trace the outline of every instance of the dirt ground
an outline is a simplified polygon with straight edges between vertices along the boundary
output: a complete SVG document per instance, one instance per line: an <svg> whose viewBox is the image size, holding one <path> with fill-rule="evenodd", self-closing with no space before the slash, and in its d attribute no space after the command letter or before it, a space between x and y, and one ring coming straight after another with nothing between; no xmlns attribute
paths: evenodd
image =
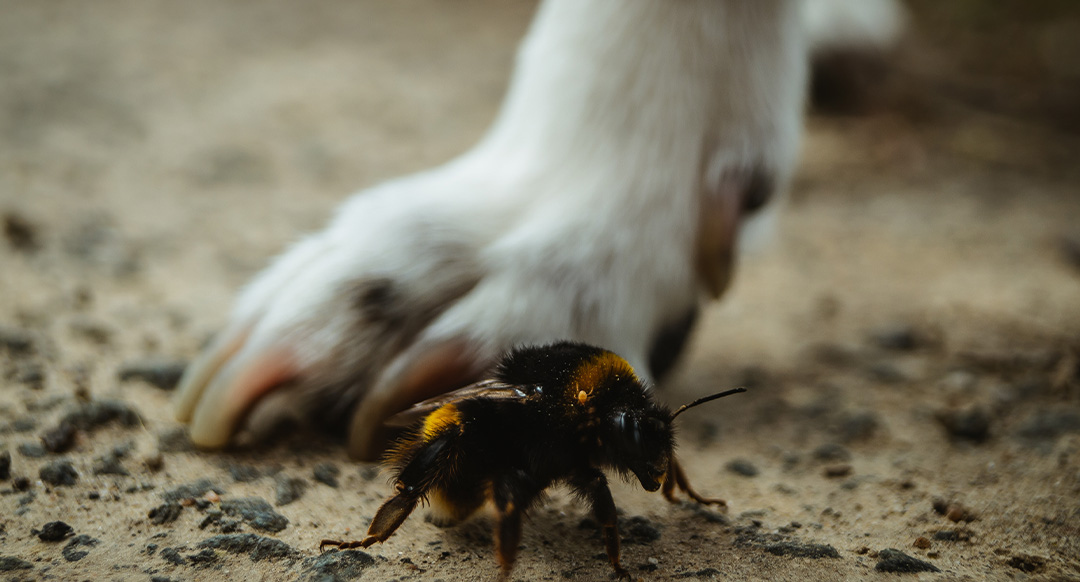
<svg viewBox="0 0 1080 582"><path fill-rule="evenodd" d="M356 188L444 161L472 145L493 116L534 3L430 0L171 2L124 0L35 2L0 0L0 324L0 580L471 580L495 578L488 517L443 530L415 514L389 542L362 552L318 554L319 539L358 537L389 488L374 467L351 462L333 439L302 433L256 450L209 454L191 450L171 415L168 390L178 371L223 322L235 291L292 239L323 224L336 204ZM914 35L860 116L810 116L799 172L773 242L743 264L730 294L706 314L680 372L659 394L673 404L738 384L752 390L681 417L681 456L697 489L729 500L726 514L678 505L620 482L613 491L624 518L623 562L637 578L649 580L895 580L1080 580L1080 109L1080 20L1073 2L919 3ZM558 491L528 521L514 580L608 580L600 534L576 500Z"/></svg>

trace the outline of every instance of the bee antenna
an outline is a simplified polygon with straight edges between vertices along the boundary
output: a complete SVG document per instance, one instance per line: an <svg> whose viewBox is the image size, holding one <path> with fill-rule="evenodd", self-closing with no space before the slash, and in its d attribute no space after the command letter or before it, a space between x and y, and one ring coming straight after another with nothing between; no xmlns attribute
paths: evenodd
<svg viewBox="0 0 1080 582"><path fill-rule="evenodd" d="M669 418L669 422L673 421L678 415L687 410L694 407L720 398L747 391L745 387L740 387L700 398L690 403L683 405L674 412Z"/></svg>

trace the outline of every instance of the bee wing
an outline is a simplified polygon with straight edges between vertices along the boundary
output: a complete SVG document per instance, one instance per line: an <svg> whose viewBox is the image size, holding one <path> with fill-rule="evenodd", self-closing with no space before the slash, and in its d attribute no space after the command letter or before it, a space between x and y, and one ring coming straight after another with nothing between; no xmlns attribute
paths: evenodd
<svg viewBox="0 0 1080 582"><path fill-rule="evenodd" d="M385 421L384 426L402 428L410 426L443 405L471 398L500 399L514 399L523 400L540 393L537 386L525 386L508 384L497 380L484 380L415 404L411 407L392 416Z"/></svg>

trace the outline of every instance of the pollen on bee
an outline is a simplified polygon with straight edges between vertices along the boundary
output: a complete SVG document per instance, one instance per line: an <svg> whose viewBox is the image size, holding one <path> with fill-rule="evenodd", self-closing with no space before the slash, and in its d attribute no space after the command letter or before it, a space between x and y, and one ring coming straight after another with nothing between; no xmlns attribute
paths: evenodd
<svg viewBox="0 0 1080 582"><path fill-rule="evenodd" d="M577 395L577 399L580 404L584 405L587 399L587 393L583 390L579 390L578 394Z"/></svg>

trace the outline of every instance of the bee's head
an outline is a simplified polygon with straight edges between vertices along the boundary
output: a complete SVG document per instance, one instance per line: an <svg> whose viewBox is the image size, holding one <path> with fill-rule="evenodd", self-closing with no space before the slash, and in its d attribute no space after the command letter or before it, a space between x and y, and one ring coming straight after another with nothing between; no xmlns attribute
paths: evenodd
<svg viewBox="0 0 1080 582"><path fill-rule="evenodd" d="M620 468L632 472L647 491L655 491L659 488L664 477L667 472L673 449L674 439L669 413L659 408L649 408L644 410L620 410L615 412L612 417L611 427L612 433L609 441L614 464Z"/></svg>

